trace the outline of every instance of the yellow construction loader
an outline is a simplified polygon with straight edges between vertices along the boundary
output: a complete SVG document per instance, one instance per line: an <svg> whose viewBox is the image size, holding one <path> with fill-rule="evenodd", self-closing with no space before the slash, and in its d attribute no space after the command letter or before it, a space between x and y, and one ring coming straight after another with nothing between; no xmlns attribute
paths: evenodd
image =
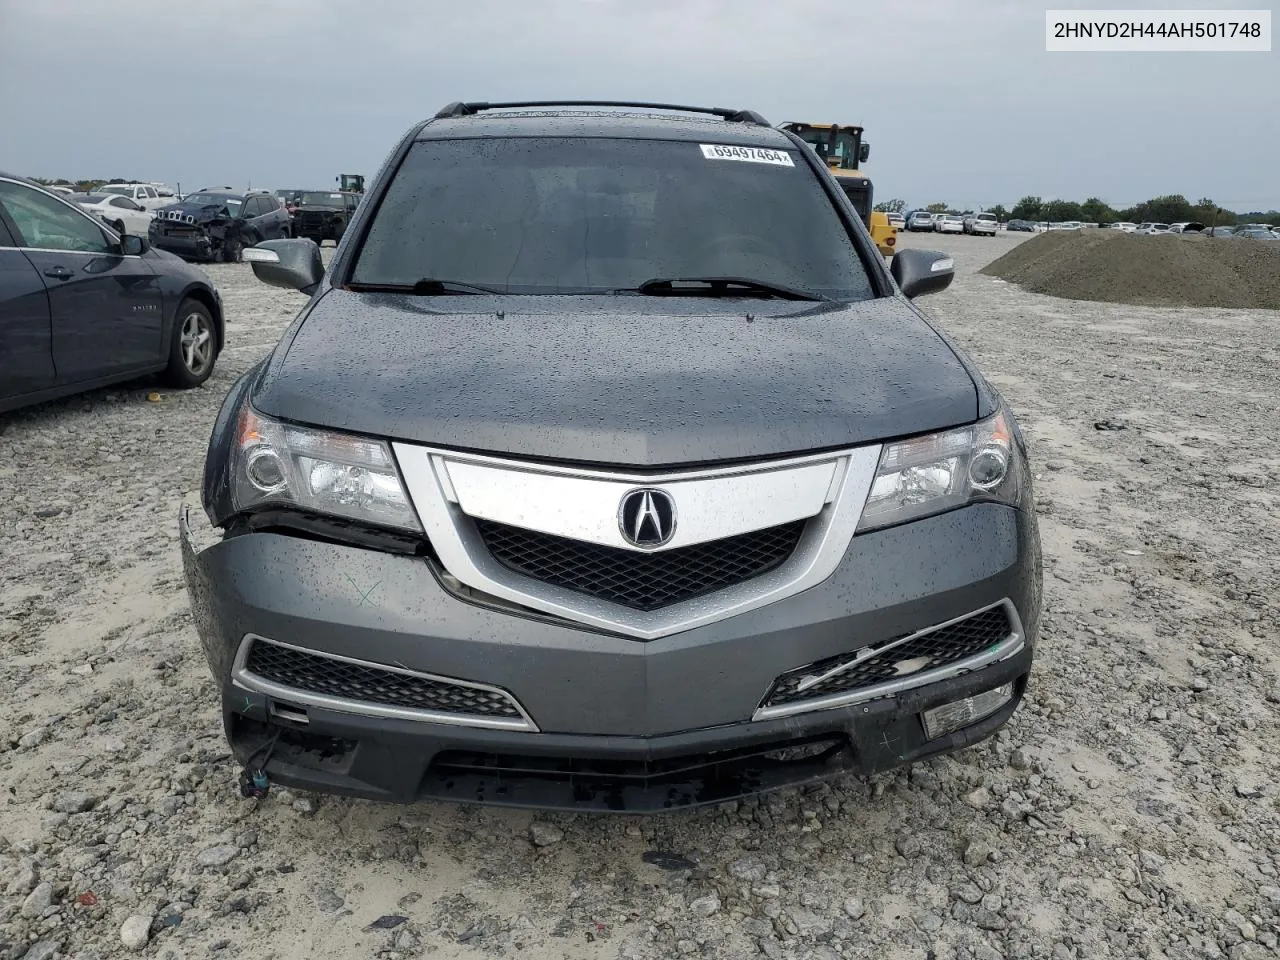
<svg viewBox="0 0 1280 960"><path fill-rule="evenodd" d="M897 231L889 222L886 213L873 211L873 189L870 179L859 172L859 164L868 160L870 145L862 139L863 127L855 125L821 124L798 122L786 122L778 127L794 133L811 146L824 162L862 217L879 251L887 257L895 252Z"/></svg>

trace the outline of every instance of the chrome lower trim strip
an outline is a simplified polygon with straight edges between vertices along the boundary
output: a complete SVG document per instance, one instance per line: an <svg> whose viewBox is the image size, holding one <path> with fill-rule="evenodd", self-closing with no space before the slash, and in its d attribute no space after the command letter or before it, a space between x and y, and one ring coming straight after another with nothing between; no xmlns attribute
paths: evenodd
<svg viewBox="0 0 1280 960"><path fill-rule="evenodd" d="M829 461L833 467L830 482L823 481L827 502L818 505L791 557L778 568L731 587L652 611L641 611L521 575L497 563L481 539L472 520L458 507L446 464L463 458L463 454L394 442L393 447L402 476L424 530L445 570L472 589L551 615L642 640L652 640L732 617L790 597L822 582L835 571L852 540L882 451L879 444L807 457L710 470L658 475L544 468L548 471L653 485L677 478L709 478L767 471L796 464ZM750 524L735 532L749 532ZM545 469L531 464L528 469Z"/></svg>
<svg viewBox="0 0 1280 960"><path fill-rule="evenodd" d="M538 732L538 727L515 697L500 687L412 670L402 667L341 656L247 633L241 641L232 667L231 676L233 683L247 690L286 701L356 715L509 731ZM478 716L384 705L309 692L270 681L249 671L246 665L250 649L255 641L341 662L395 673L440 683L498 694L510 703L520 715L520 719Z"/></svg>
<svg viewBox="0 0 1280 960"><path fill-rule="evenodd" d="M997 645L965 659L935 669L870 686L815 699L773 706L763 706L768 690L752 717L752 721L776 719L821 710L840 708L887 697L961 675L1007 659L1020 653L1025 645L1025 635L1016 607L1007 598L948 621L928 627L878 648L871 656L852 660L825 674L823 678L835 676L856 664L915 639L948 627L1004 604L1012 627L1011 633ZM776 679L769 684L771 690Z"/></svg>

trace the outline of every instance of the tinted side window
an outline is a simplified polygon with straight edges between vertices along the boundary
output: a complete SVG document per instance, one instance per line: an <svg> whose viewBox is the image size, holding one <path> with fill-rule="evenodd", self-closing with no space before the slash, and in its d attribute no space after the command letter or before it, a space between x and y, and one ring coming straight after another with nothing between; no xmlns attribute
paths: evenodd
<svg viewBox="0 0 1280 960"><path fill-rule="evenodd" d="M49 196L25 186L6 181L0 181L0 201L20 233L19 242L24 246L33 248L98 253L110 253L111 248L106 234L89 219Z"/></svg>

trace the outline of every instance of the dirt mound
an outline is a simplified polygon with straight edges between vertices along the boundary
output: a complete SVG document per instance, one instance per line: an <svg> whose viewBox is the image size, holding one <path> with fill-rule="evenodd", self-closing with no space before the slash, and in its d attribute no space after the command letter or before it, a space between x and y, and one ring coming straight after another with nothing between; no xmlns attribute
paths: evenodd
<svg viewBox="0 0 1280 960"><path fill-rule="evenodd" d="M1280 309L1280 243L1207 237L1196 234L1137 236L1109 230L1046 232L1023 243L979 271L1018 284L1031 291L1069 299L1112 302L1151 306L1212 307L1255 309Z"/></svg>

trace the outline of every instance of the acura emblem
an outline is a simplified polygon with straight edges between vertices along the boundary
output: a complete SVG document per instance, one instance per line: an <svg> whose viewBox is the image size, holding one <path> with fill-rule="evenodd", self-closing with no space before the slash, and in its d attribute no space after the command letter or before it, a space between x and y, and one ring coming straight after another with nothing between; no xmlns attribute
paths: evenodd
<svg viewBox="0 0 1280 960"><path fill-rule="evenodd" d="M660 489L639 489L628 492L622 499L619 510L619 527L624 539L635 546L649 548L661 546L670 541L675 531L676 515L674 502L670 495Z"/></svg>

